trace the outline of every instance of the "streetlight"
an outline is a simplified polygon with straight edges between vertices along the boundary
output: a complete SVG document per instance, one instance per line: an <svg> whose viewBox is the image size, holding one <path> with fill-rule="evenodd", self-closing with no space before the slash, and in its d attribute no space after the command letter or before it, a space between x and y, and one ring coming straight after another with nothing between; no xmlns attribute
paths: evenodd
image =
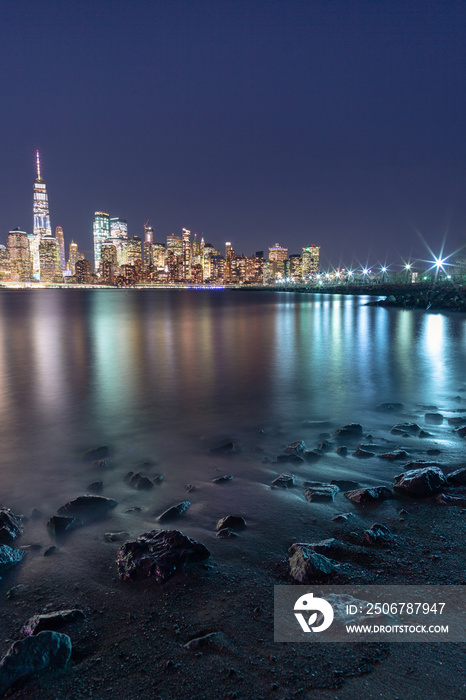
<svg viewBox="0 0 466 700"><path fill-rule="evenodd" d="M406 272L406 280L408 283L409 279L409 275L411 268L411 264L407 263L405 266Z"/></svg>

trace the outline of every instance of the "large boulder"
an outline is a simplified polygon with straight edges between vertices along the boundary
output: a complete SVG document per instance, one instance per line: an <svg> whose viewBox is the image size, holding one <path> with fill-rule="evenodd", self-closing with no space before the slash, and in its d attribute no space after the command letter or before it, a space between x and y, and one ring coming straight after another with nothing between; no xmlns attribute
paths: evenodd
<svg viewBox="0 0 466 700"><path fill-rule="evenodd" d="M373 487L361 488L346 492L344 495L350 500L355 503L361 504L377 502L391 498L393 494L389 488L385 486L375 486Z"/></svg>
<svg viewBox="0 0 466 700"><path fill-rule="evenodd" d="M47 527L49 531L52 535L57 536L64 535L82 526L83 526L83 521L79 518L68 516L62 516L58 515L56 516L52 516L47 523Z"/></svg>
<svg viewBox="0 0 466 700"><path fill-rule="evenodd" d="M385 525L378 523L374 523L369 529L364 532L364 538L367 543L371 545L388 545L393 541L394 537L390 530Z"/></svg>
<svg viewBox="0 0 466 700"><path fill-rule="evenodd" d="M114 499L98 495L87 494L78 497L65 504L57 510L58 515L80 518L84 522L94 520L104 516L119 503Z"/></svg>
<svg viewBox="0 0 466 700"><path fill-rule="evenodd" d="M227 528L235 530L240 529L244 529L246 526L246 520L242 516L238 516L228 515L218 520L216 527L217 531Z"/></svg>
<svg viewBox="0 0 466 700"><path fill-rule="evenodd" d="M289 561L291 578L298 583L307 584L323 578L326 578L338 569L333 562L325 556L319 554L309 547L304 544L294 543L289 550Z"/></svg>
<svg viewBox="0 0 466 700"><path fill-rule="evenodd" d="M407 458L408 457L408 453L404 450L398 448L390 452L385 453L378 455L379 457L380 458L393 461L398 460L403 460Z"/></svg>
<svg viewBox="0 0 466 700"><path fill-rule="evenodd" d="M444 420L444 416L442 414L435 412L430 412L425 414L424 418L426 423L434 425L439 425L443 424Z"/></svg>
<svg viewBox="0 0 466 700"><path fill-rule="evenodd" d="M0 662L0 698L21 677L31 675L50 667L61 668L65 667L70 659L72 648L70 636L52 631L44 631L36 636L28 636L24 640L15 642Z"/></svg>
<svg viewBox="0 0 466 700"><path fill-rule="evenodd" d="M272 481L272 486L284 488L291 488L294 484L294 475L282 473Z"/></svg>
<svg viewBox="0 0 466 700"><path fill-rule="evenodd" d="M419 425L415 423L404 422L397 424L392 428L390 432L394 434L399 434L412 433L410 434L418 433L421 429Z"/></svg>
<svg viewBox="0 0 466 700"><path fill-rule="evenodd" d="M301 440L302 441L297 441L289 444L284 448L284 452L287 453L302 453L305 449L306 451L306 446L305 442Z"/></svg>
<svg viewBox="0 0 466 700"><path fill-rule="evenodd" d="M162 530L144 533L134 540L130 540L124 543L118 552L116 561L119 579L124 580L138 580L152 578L156 583L163 584L180 571L186 563L205 561L210 555L209 550L202 544L188 537L176 530Z"/></svg>
<svg viewBox="0 0 466 700"><path fill-rule="evenodd" d="M399 493L405 494L412 497L425 497L431 495L440 491L447 483L446 479L441 469L436 466L426 466L422 468L409 470L394 477L394 490Z"/></svg>
<svg viewBox="0 0 466 700"><path fill-rule="evenodd" d="M342 438L355 437L362 435L363 431L362 425L358 423L352 423L338 429L334 432L334 436L340 439Z"/></svg>
<svg viewBox="0 0 466 700"><path fill-rule="evenodd" d="M10 509L4 508L0 508L0 543L9 543L18 537L23 531L21 525L21 518L14 515Z"/></svg>
<svg viewBox="0 0 466 700"><path fill-rule="evenodd" d="M19 550L14 549L9 546L3 543L0 547L0 579L2 574L13 566L17 564L26 556L26 552Z"/></svg>

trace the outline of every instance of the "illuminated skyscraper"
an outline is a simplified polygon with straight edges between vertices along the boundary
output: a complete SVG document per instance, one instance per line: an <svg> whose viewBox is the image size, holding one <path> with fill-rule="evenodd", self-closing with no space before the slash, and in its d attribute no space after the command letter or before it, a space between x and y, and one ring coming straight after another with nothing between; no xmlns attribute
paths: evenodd
<svg viewBox="0 0 466 700"><path fill-rule="evenodd" d="M302 248L302 276L308 278L312 276L317 274L319 270L319 263L320 247L313 244L310 246Z"/></svg>
<svg viewBox="0 0 466 700"><path fill-rule="evenodd" d="M55 237L59 246L61 262L62 271L66 270L65 269L65 247L63 230L61 226L56 227Z"/></svg>
<svg viewBox="0 0 466 700"><path fill-rule="evenodd" d="M144 268L149 269L153 264L153 228L148 225L149 221L144 224L144 233L143 254Z"/></svg>
<svg viewBox="0 0 466 700"><path fill-rule="evenodd" d="M113 238L128 238L128 229L127 220L122 219L117 217L112 217L110 220L110 236Z"/></svg>
<svg viewBox="0 0 466 700"><path fill-rule="evenodd" d="M37 149L36 156L37 177L34 182L33 214L34 218L33 233L31 240L30 252L31 252L33 267L33 274L36 279L40 279L40 268L39 245L42 238L52 236L50 221L48 199L46 185L41 176L39 151Z"/></svg>
<svg viewBox="0 0 466 700"><path fill-rule="evenodd" d="M39 244L40 276L40 281L51 282L59 282L63 277L63 272L61 268L60 248L55 238L48 236L42 238Z"/></svg>
<svg viewBox="0 0 466 700"><path fill-rule="evenodd" d="M72 276L75 274L75 266L78 259L78 244L71 240L69 247L69 259L68 266Z"/></svg>
<svg viewBox="0 0 466 700"><path fill-rule="evenodd" d="M284 277L285 273L285 262L288 258L288 249L283 247L277 242L273 247L269 247L269 251L268 260L272 263L273 277L276 278L280 278Z"/></svg>
<svg viewBox="0 0 466 700"><path fill-rule="evenodd" d="M167 250L167 254L172 253L178 257L182 259L183 251L183 241L181 237L177 236L173 233L167 237L167 244L166 248Z"/></svg>
<svg viewBox="0 0 466 700"><path fill-rule="evenodd" d="M93 227L94 249L94 270L97 274L100 268L101 254L101 247L104 240L110 237L110 218L108 213L97 211L95 213L95 217Z"/></svg>
<svg viewBox="0 0 466 700"><path fill-rule="evenodd" d="M142 262L142 243L141 238L137 236L133 236L127 240L127 264L134 265L136 262L138 260Z"/></svg>
<svg viewBox="0 0 466 700"><path fill-rule="evenodd" d="M191 232L183 227L182 232L182 242L183 260L182 258L183 266L183 271L182 275L183 281L189 281L191 278L191 266L192 262L191 239L190 241Z"/></svg>
<svg viewBox="0 0 466 700"><path fill-rule="evenodd" d="M9 232L7 241L7 245L11 267L11 280L21 282L31 280L32 271L29 247L29 243L27 233L17 228Z"/></svg>

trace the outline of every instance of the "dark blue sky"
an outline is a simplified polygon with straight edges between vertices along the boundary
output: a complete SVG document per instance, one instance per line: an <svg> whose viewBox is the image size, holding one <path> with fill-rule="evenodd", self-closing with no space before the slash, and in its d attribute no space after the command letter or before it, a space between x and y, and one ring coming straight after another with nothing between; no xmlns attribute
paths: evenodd
<svg viewBox="0 0 466 700"><path fill-rule="evenodd" d="M31 231L35 148L39 148L50 201L52 227L63 225L66 244L72 237L91 254L93 212L100 209L128 219L130 234L141 235L143 223L150 218L158 241L186 226L221 248L229 239L237 252L249 254L279 241L293 252L310 243L321 244L323 257L336 265L358 259L362 264L428 256L417 230L437 253L447 230L447 253L466 243L466 2L287 0L213 0L51 1L3 0L0 29L2 162L0 188L2 194L0 242L6 242L7 231L17 225Z"/></svg>

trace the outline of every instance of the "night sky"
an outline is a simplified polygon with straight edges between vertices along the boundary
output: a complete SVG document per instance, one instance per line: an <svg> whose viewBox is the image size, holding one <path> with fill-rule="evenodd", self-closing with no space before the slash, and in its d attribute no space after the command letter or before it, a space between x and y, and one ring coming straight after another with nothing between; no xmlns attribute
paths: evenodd
<svg viewBox="0 0 466 700"><path fill-rule="evenodd" d="M91 260L93 211L102 210L127 219L130 235L143 235L143 223L150 218L157 242L184 226L224 250L224 241L231 241L236 252L249 254L279 242L295 254L311 242L320 245L323 259L334 265L392 263L395 270L403 260L431 258L422 239L437 253L446 234L445 253L451 253L466 242L466 3L455 1L222 0L41 1L2 0L0 25L2 166L0 170L0 242L5 244L8 231L16 226L32 231L32 198L36 147L41 151L43 175L48 187L52 228L63 225L66 245L73 237Z"/></svg>

